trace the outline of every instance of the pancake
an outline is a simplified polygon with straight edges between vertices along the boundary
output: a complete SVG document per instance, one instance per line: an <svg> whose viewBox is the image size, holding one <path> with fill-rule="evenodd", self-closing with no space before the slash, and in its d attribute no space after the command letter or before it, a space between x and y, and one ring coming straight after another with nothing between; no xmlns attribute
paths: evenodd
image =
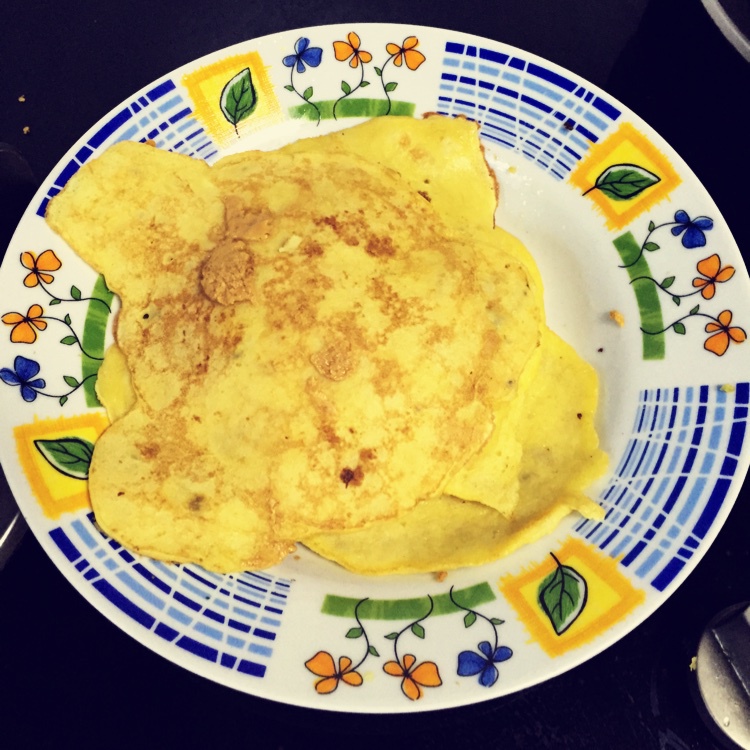
<svg viewBox="0 0 750 750"><path fill-rule="evenodd" d="M575 510L591 518L603 518L603 509L585 496L583 490L606 469L607 456L598 449L598 440L593 422L597 401L597 376L592 367L579 358L573 349L547 328L543 334L536 371L530 381L522 385L518 398L523 415L518 424L521 459L518 471L519 499L513 513L506 515L483 503L469 501L445 494L421 502L411 511L361 530L337 534L321 534L302 540L310 549L355 573L371 575L402 574L446 570L491 562L553 531L564 517Z"/></svg>
<svg viewBox="0 0 750 750"><path fill-rule="evenodd" d="M542 282L530 254L515 238L493 227L498 188L485 160L474 123L434 116L421 120L384 118L270 152L248 151L207 164L141 144L120 142L83 167L48 205L47 221L121 298L114 338L98 376L97 391L113 423L95 445L88 487L98 525L127 547L160 560L194 562L220 572L269 567L283 559L299 540L352 570L379 574L479 564L545 532L573 508L599 512L581 491L603 466L593 426L597 376L545 328ZM544 409L559 409L561 387L578 393L555 368L564 365L589 392L570 431L545 431ZM406 544L407 535L420 535L430 527L413 558L371 559L381 543ZM455 531L436 536L446 524L455 530L481 526L489 535L468 538L473 552L455 550ZM560 461L547 462L547 450L559 451Z"/></svg>

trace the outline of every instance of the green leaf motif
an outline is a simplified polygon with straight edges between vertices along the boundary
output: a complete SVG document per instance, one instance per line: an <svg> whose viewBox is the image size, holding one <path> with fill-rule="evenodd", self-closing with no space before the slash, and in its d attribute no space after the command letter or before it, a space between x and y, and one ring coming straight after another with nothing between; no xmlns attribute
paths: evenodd
<svg viewBox="0 0 750 750"><path fill-rule="evenodd" d="M68 314L67 313L64 317L64 322L68 325L70 326L72 321L70 315Z"/></svg>
<svg viewBox="0 0 750 750"><path fill-rule="evenodd" d="M464 627L466 628L471 627L475 623L477 618L476 613L470 610L464 617Z"/></svg>
<svg viewBox="0 0 750 750"><path fill-rule="evenodd" d="M79 382L74 376L64 375L63 378L66 384L72 388L76 388L79 386Z"/></svg>
<svg viewBox="0 0 750 750"><path fill-rule="evenodd" d="M65 395L59 398L59 404L61 407L64 406L68 399L68 397L69 396Z"/></svg>
<svg viewBox="0 0 750 750"><path fill-rule="evenodd" d="M675 296L672 297L672 300L678 307L681 303L681 298L675 295Z"/></svg>
<svg viewBox="0 0 750 750"><path fill-rule="evenodd" d="M411 632L417 637L421 639L425 639L425 631L423 627L418 623L416 623L411 626Z"/></svg>
<svg viewBox="0 0 750 750"><path fill-rule="evenodd" d="M389 640L394 640L398 637L398 633L397 632L393 632L386 635L385 638Z"/></svg>
<svg viewBox="0 0 750 750"><path fill-rule="evenodd" d="M75 300L80 300L82 295L80 291L76 286L72 286L70 291L71 297Z"/></svg>
<svg viewBox="0 0 750 750"><path fill-rule="evenodd" d="M397 88L398 84L397 82L388 82L385 87L385 91L389 93L393 91Z"/></svg>
<svg viewBox="0 0 750 750"><path fill-rule="evenodd" d="M91 442L80 438L71 437L54 440L34 440L34 445L49 464L59 472L70 477L83 480L87 479L94 446ZM59 399L62 406L67 400L67 395Z"/></svg>
<svg viewBox="0 0 750 750"><path fill-rule="evenodd" d="M690 315L694 315L698 313L700 306L701 305L697 305L691 309L689 313Z"/></svg>
<svg viewBox="0 0 750 750"><path fill-rule="evenodd" d="M58 298L54 298L50 300L49 304L52 305L57 305L61 303L61 300Z"/></svg>
<svg viewBox="0 0 750 750"><path fill-rule="evenodd" d="M676 277L675 276L671 276L666 278L661 282L661 287L664 289L668 289L674 282Z"/></svg>
<svg viewBox="0 0 750 750"><path fill-rule="evenodd" d="M374 70L377 76L380 77L382 76L382 69L378 67L374 67Z"/></svg>
<svg viewBox="0 0 750 750"><path fill-rule="evenodd" d="M68 346L76 343L77 341L76 337L72 335L69 335L61 339L60 343Z"/></svg>
<svg viewBox="0 0 750 750"><path fill-rule="evenodd" d="M549 619L557 635L561 635L575 622L587 604L588 589L585 579L573 568L562 564L555 558L557 565L556 570L545 578L540 585L538 592L538 600L542 609Z"/></svg>
<svg viewBox="0 0 750 750"><path fill-rule="evenodd" d="M595 187L613 200L629 200L661 181L658 176L639 166L630 164L618 164L607 168L596 180Z"/></svg>
<svg viewBox="0 0 750 750"><path fill-rule="evenodd" d="M672 327L675 332L676 333L680 335L685 335L686 331L686 328L684 324L680 322L675 322Z"/></svg>
<svg viewBox="0 0 750 750"><path fill-rule="evenodd" d="M346 81L342 80L341 83L341 88L345 95L349 95L351 92L351 87Z"/></svg>
<svg viewBox="0 0 750 750"><path fill-rule="evenodd" d="M656 228L656 226L653 220L649 221L648 230L650 232L653 232Z"/></svg>
<svg viewBox="0 0 750 750"><path fill-rule="evenodd" d="M237 124L251 115L257 106L258 100L257 94L249 68L245 68L233 77L223 88L220 98L220 108L228 122L234 126L236 131Z"/></svg>
<svg viewBox="0 0 750 750"><path fill-rule="evenodd" d="M314 87L310 86L303 93L303 97L305 101L309 101L313 95L313 88Z"/></svg>
<svg viewBox="0 0 750 750"><path fill-rule="evenodd" d="M289 91L293 91L295 90L293 85L289 84L288 84L284 86L285 89Z"/></svg>
<svg viewBox="0 0 750 750"><path fill-rule="evenodd" d="M353 639L361 637L363 633L363 629L360 627L353 627L346 633L346 638Z"/></svg>
<svg viewBox="0 0 750 750"><path fill-rule="evenodd" d="M491 618L490 622L494 625L498 626L504 624L505 621L499 618Z"/></svg>
<svg viewBox="0 0 750 750"><path fill-rule="evenodd" d="M660 249L660 247L657 243L653 242L647 242L644 246L644 250L648 252L653 252L659 249Z"/></svg>
<svg viewBox="0 0 750 750"><path fill-rule="evenodd" d="M370 82L365 80L364 80L360 83L360 87L365 87L370 85Z"/></svg>
<svg viewBox="0 0 750 750"><path fill-rule="evenodd" d="M376 646L370 645L368 652L371 655L375 657L380 657L379 653L375 647Z"/></svg>

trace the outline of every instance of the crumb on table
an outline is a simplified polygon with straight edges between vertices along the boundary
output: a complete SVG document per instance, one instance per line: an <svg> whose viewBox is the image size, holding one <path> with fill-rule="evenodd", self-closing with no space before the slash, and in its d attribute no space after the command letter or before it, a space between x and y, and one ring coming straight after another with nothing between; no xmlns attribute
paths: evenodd
<svg viewBox="0 0 750 750"><path fill-rule="evenodd" d="M614 321L618 326L623 327L625 323L624 317L622 313L616 310L610 310L609 315L610 319Z"/></svg>
<svg viewBox="0 0 750 750"><path fill-rule="evenodd" d="M26 99L25 95L21 95L18 97L18 101L22 103L26 101Z"/></svg>
<svg viewBox="0 0 750 750"><path fill-rule="evenodd" d="M23 127L22 131L24 135L28 134L30 132L30 128L28 125Z"/></svg>
<svg viewBox="0 0 750 750"><path fill-rule="evenodd" d="M439 571L435 573L435 577L437 581L441 582L445 580L446 579L448 574L447 571Z"/></svg>
<svg viewBox="0 0 750 750"><path fill-rule="evenodd" d="M722 392L729 393L735 392L735 386L731 384L724 384L719 387Z"/></svg>

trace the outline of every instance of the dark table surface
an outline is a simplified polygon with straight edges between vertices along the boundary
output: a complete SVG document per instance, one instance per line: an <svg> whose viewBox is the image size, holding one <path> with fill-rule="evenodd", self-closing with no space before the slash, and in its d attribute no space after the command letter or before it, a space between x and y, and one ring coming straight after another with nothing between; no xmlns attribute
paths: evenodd
<svg viewBox="0 0 750 750"><path fill-rule="evenodd" d="M101 616L63 578L28 532L0 572L0 748L215 747L293 748L298 747L481 747L699 750L723 747L701 718L694 699L695 674L688 669L701 632L713 615L729 605L750 600L750 500L747 483L724 529L692 575L655 614L610 649L564 675L516 695L465 708L410 716L350 716L292 708L237 693L191 674L147 650ZM31 171L20 168L13 153L0 149L0 169L6 167L0 206L0 253L35 187L88 127L139 88L194 58L246 39L284 30L324 23L386 21L452 28L513 44L564 66L606 90L650 123L686 160L714 198L744 252L750 252L746 178L750 165L745 107L750 88L750 65L729 45L697 0L486 0L356 3L351 0L213 1L204 5L171 2L66 0L5 0L0 11L0 141L21 152ZM730 149L708 129L719 121ZM9 186L8 162L15 162L15 182ZM0 476L0 493L10 494Z"/></svg>

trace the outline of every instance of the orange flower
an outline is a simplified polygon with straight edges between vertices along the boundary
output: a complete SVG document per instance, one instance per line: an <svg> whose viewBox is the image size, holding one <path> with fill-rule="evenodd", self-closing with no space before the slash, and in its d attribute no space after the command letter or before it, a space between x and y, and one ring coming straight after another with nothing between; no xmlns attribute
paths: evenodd
<svg viewBox="0 0 750 750"><path fill-rule="evenodd" d="M719 314L717 319L706 324L705 331L712 334L704 343L704 349L712 352L718 356L722 356L727 350L729 346L730 340L740 344L745 341L747 337L746 333L741 327L731 327L732 313L730 310L724 310Z"/></svg>
<svg viewBox="0 0 750 750"><path fill-rule="evenodd" d="M410 36L404 40L401 46L393 43L389 43L385 46L387 51L393 58L394 66L400 67L404 61L410 70L416 70L426 59L424 55L415 49L420 44L416 36Z"/></svg>
<svg viewBox="0 0 750 750"><path fill-rule="evenodd" d="M697 269L702 276L694 279L692 283L694 288L701 289L701 295L707 300L713 298L716 288L716 283L722 283L727 281L733 277L735 270L732 266L721 267L720 257L715 254L698 262Z"/></svg>
<svg viewBox="0 0 750 750"><path fill-rule="evenodd" d="M320 651L305 663L306 668L314 674L321 678L315 682L315 690L321 694L327 694L336 690L341 679L347 684L353 686L360 686L363 682L362 676L352 668L352 660L345 656L340 657L338 671L333 658L328 652Z"/></svg>
<svg viewBox="0 0 750 750"><path fill-rule="evenodd" d="M415 666L416 656L406 653L402 662L390 661L383 665L384 671L390 675L403 678L401 685L402 692L411 700L419 700L423 695L422 687L439 687L442 683L437 666L432 662L424 662Z"/></svg>
<svg viewBox="0 0 750 750"><path fill-rule="evenodd" d="M25 316L20 313L14 312L10 312L3 315L1 319L4 324L13 326L10 338L11 342L16 343L35 343L37 336L37 330L41 331L45 330L47 326L47 322L40 317L44 314L41 306L37 304L33 304L29 309Z"/></svg>
<svg viewBox="0 0 750 750"><path fill-rule="evenodd" d="M348 42L338 41L333 42L335 57L338 61L345 61L350 58L349 63L352 68L358 67L359 63L369 63L372 59L372 55L368 52L360 49L361 42L359 36L354 32L350 32L347 36Z"/></svg>
<svg viewBox="0 0 750 750"><path fill-rule="evenodd" d="M23 282L25 286L31 288L37 286L40 282L49 283L55 280L51 273L57 270L62 266L61 262L56 255L53 250L49 249L42 252L38 259L32 251L26 251L21 254L21 264L31 272L25 277Z"/></svg>

